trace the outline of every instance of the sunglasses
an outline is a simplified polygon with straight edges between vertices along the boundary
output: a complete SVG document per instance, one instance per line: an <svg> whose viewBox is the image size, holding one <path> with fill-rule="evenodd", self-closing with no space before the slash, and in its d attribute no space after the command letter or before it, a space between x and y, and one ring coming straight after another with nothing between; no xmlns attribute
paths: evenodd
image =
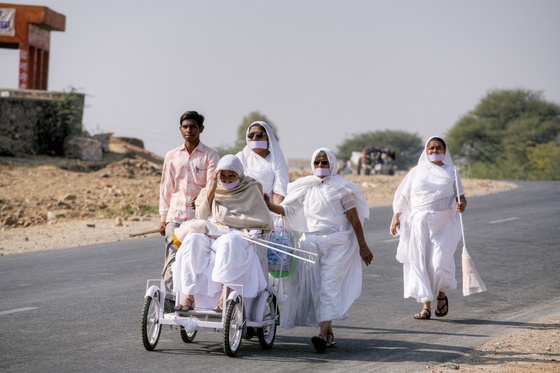
<svg viewBox="0 0 560 373"><path fill-rule="evenodd" d="M265 133L263 132L256 132L252 133L248 133L246 138L253 139L256 135L257 139L262 139L264 137Z"/></svg>
<svg viewBox="0 0 560 373"><path fill-rule="evenodd" d="M318 161L317 160L312 163L316 166L320 164L323 165L327 165L329 164L328 160L324 160Z"/></svg>

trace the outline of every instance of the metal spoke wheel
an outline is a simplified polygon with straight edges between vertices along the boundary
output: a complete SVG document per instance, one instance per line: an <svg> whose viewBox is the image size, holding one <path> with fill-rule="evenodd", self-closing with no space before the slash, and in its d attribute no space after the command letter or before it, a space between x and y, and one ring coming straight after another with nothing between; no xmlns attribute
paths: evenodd
<svg viewBox="0 0 560 373"><path fill-rule="evenodd" d="M161 333L161 325L159 322L161 311L159 305L159 291L153 297L149 296L145 297L142 313L141 324L141 332L143 344L146 350L151 351L156 347Z"/></svg>
<svg viewBox="0 0 560 373"><path fill-rule="evenodd" d="M233 358L237 353L241 344L245 321L243 307L238 297L228 302L225 317L223 332L223 345L226 355Z"/></svg>
<svg viewBox="0 0 560 373"><path fill-rule="evenodd" d="M182 340L186 343L192 343L197 333L197 331L196 330L192 332L187 332L185 328L182 325L180 328L180 333Z"/></svg>
<svg viewBox="0 0 560 373"><path fill-rule="evenodd" d="M276 299L274 295L270 294L267 299L264 309L263 321L269 321L273 320L275 322L273 323L257 329L257 335L261 346L263 350L271 349L273 345L275 339L278 316L279 312L276 305Z"/></svg>

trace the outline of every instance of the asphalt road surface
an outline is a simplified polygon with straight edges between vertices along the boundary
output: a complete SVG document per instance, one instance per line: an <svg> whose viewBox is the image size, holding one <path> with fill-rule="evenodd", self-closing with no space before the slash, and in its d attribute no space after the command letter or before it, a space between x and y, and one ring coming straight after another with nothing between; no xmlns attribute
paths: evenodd
<svg viewBox="0 0 560 373"><path fill-rule="evenodd" d="M448 316L427 321L414 320L412 316L421 309L421 305L402 296L402 268L395 258L396 240L388 234L391 208L371 209L372 218L366 225L366 238L375 255L373 265L364 268L362 293L351 309L349 319L333 323L337 346L322 354L315 353L309 339L318 332L316 328L301 327L290 330L279 329L272 350L262 350L257 340L243 341L237 357L229 358L223 352L220 331L200 330L192 344L182 342L178 330L164 327L158 345L153 352L145 351L141 341L140 318L147 279L159 278L163 261L162 237L132 239L115 243L0 257L0 372L210 372L223 371L256 372L309 371L352 372L356 371L399 372L421 371L428 365L447 362L512 329L537 327L536 319L560 310L560 241L558 237L560 217L560 182L520 182L517 189L499 194L470 198L468 208L464 215L466 245L489 291L465 297L461 293L460 244L456 253L458 289L449 293L450 309Z"/></svg>

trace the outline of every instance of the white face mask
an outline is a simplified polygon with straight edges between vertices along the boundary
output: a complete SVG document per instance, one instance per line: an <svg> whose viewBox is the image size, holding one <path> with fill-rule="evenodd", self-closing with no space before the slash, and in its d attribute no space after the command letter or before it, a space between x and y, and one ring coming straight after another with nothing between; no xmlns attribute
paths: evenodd
<svg viewBox="0 0 560 373"><path fill-rule="evenodd" d="M431 162L442 161L444 160L445 156L445 154L428 154L428 158Z"/></svg>
<svg viewBox="0 0 560 373"><path fill-rule="evenodd" d="M235 188L236 187L240 184L240 179L237 179L237 180L231 183L225 183L220 181L220 182L225 189L230 190Z"/></svg>
<svg viewBox="0 0 560 373"><path fill-rule="evenodd" d="M248 144L251 149L266 149L268 148L268 144L267 141L249 141Z"/></svg>
<svg viewBox="0 0 560 373"><path fill-rule="evenodd" d="M314 175L317 176L330 176L331 174L331 172L329 168L315 168L314 171Z"/></svg>

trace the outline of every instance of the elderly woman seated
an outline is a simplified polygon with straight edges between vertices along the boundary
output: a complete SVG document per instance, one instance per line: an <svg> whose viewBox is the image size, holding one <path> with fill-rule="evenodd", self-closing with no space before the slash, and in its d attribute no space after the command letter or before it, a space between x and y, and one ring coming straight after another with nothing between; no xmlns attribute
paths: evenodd
<svg viewBox="0 0 560 373"><path fill-rule="evenodd" d="M217 299L222 289L222 284L234 284L242 286L244 297L253 298L267 286L267 278L256 250L261 250L241 236L244 230L259 230L267 232L273 229L273 223L264 200L261 184L250 177L244 175L244 169L239 159L233 155L225 155L218 164L217 170L212 176L207 185L200 193L196 201L196 219L183 223L177 234L186 234L177 253L174 271L174 291L181 294L181 302L175 307L175 311L188 311L195 308L195 297ZM218 312L223 309L223 299L220 298L219 304L213 309Z"/></svg>

